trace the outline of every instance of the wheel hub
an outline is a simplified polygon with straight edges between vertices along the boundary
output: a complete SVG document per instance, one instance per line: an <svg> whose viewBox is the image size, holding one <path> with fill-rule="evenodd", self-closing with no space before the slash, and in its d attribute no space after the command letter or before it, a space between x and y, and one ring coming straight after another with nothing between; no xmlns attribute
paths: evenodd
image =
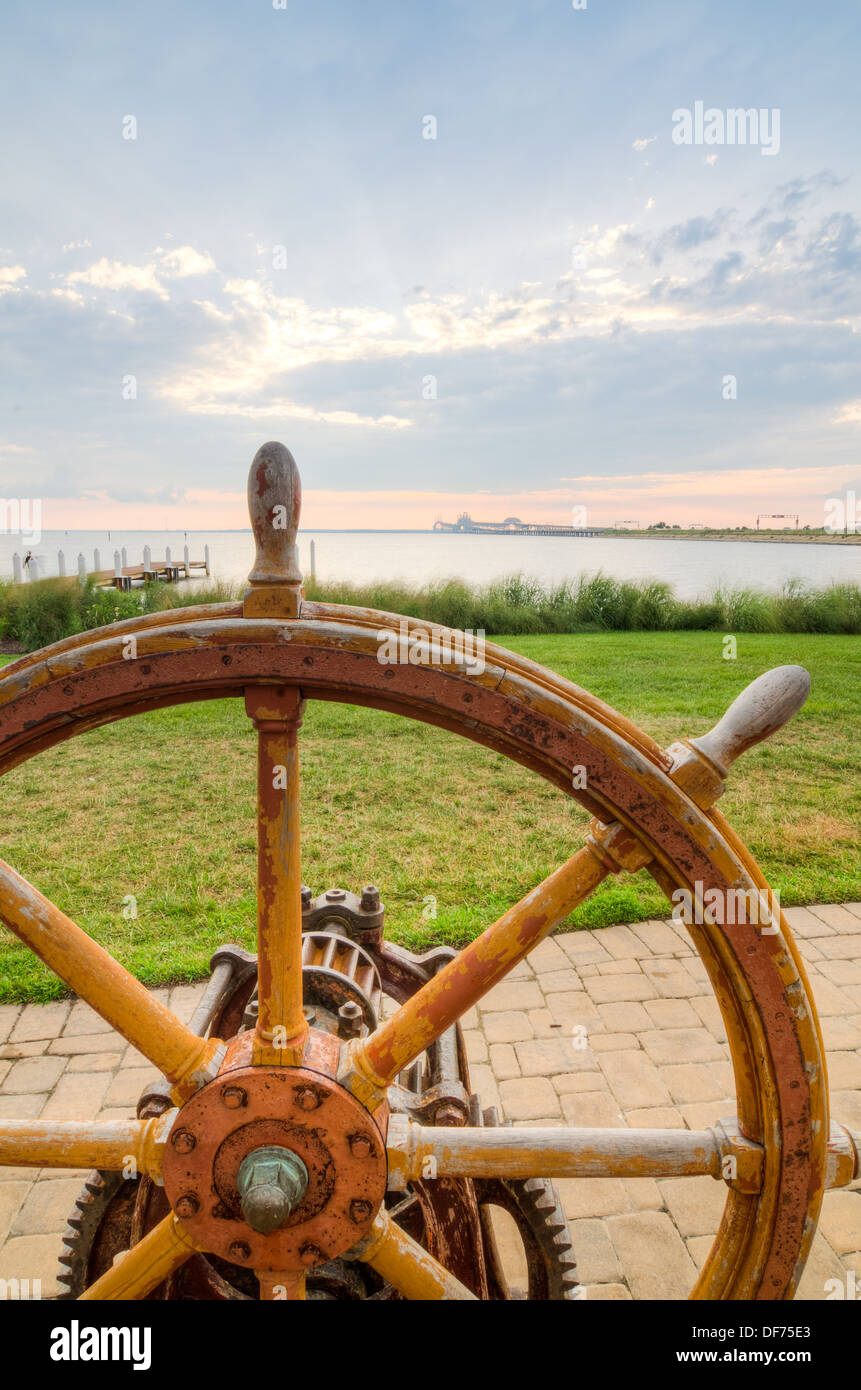
<svg viewBox="0 0 861 1390"><path fill-rule="evenodd" d="M387 1175L384 1138L372 1116L327 1072L310 1066L278 1068L249 1065L244 1055L251 1047L247 1033L219 1075L195 1094L179 1112L163 1155L165 1193L180 1221L202 1248L234 1264L260 1271L298 1272L327 1262L347 1252L367 1234L385 1195ZM313 1034L306 1059L324 1063L337 1053L337 1041L327 1034Z"/></svg>

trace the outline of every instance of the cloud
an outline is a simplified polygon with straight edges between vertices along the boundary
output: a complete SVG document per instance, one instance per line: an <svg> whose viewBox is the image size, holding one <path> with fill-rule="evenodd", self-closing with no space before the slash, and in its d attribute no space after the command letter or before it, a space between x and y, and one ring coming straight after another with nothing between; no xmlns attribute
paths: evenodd
<svg viewBox="0 0 861 1390"><path fill-rule="evenodd" d="M633 142L632 148L639 152L645 150L649 145L657 140L657 135L646 138L638 139Z"/></svg>
<svg viewBox="0 0 861 1390"><path fill-rule="evenodd" d="M839 425L846 424L861 424L861 398L843 405L834 419L834 423Z"/></svg>
<svg viewBox="0 0 861 1390"><path fill-rule="evenodd" d="M157 247L154 256L158 258L142 265L132 265L110 260L104 257L86 269L69 273L66 277L67 286L81 285L116 291L129 290L141 293L150 293L163 300L168 300L169 294L163 283L163 279L176 279L202 275L216 270L216 264L208 254L201 253L191 246L185 245L167 251Z"/></svg>
<svg viewBox="0 0 861 1390"><path fill-rule="evenodd" d="M26 278L27 272L23 266L17 265L0 267L0 295L17 292L17 286L16 282L21 279Z"/></svg>

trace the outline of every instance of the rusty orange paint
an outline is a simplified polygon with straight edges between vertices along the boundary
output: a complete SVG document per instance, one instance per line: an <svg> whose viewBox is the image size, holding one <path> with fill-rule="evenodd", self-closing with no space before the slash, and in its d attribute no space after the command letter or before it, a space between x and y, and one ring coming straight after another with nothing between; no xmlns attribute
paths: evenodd
<svg viewBox="0 0 861 1390"><path fill-rule="evenodd" d="M4 1121L0 1130L0 1166L42 1166L52 1168L99 1168L109 1170L125 1170L132 1159L139 1172L145 1172L157 1180L161 1177L162 1154L166 1137L177 1111L147 1121L133 1120L105 1122L18 1120Z"/></svg>
<svg viewBox="0 0 861 1390"><path fill-rule="evenodd" d="M197 1249L174 1215L170 1214L79 1296L82 1301L116 1300L121 1301L141 1300L184 1263Z"/></svg>
<svg viewBox="0 0 861 1390"><path fill-rule="evenodd" d="M383 1208L378 1214L369 1241L356 1253L358 1259L368 1264L385 1280L398 1290L406 1299L422 1301L476 1301L475 1295L389 1217Z"/></svg>

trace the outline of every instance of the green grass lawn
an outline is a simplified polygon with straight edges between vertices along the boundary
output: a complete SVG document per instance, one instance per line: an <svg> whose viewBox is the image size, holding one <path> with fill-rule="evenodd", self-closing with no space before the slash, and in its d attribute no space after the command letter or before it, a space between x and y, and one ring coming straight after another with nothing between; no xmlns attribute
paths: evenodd
<svg viewBox="0 0 861 1390"><path fill-rule="evenodd" d="M0 854L149 985L202 977L214 948L228 940L254 948L255 831L255 736L239 702L220 701L159 712L94 731L46 752L6 775L1 786ZM354 889L371 880L381 887L390 936L416 949L441 941L461 946L581 845L587 815L563 794L505 758L440 730L374 711L320 702L309 705L301 738L303 769L303 877L316 893L335 884ZM861 899L861 856L858 843L861 761L861 642L850 636L740 635L737 661L723 661L720 633L625 633L497 638L501 644L559 671L616 707L662 743L707 730L746 683L769 666L800 661L813 675L809 704L792 725L738 762L720 807L747 841L785 904ZM668 914L667 902L647 875L605 883L567 925L591 926ZM63 988L11 934L0 928L0 1001L47 999ZM426 921L422 909L428 895L436 897L437 917ZM123 918L123 902L134 894L138 919Z"/></svg>

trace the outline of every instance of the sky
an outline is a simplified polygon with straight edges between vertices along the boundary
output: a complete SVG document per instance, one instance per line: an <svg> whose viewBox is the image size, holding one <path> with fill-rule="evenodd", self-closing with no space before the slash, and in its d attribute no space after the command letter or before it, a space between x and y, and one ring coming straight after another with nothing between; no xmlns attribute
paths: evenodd
<svg viewBox="0 0 861 1390"><path fill-rule="evenodd" d="M757 513L799 513L802 524L822 525L828 499L861 491L861 204L858 158L861 9L857 0L724 0L364 0L191 0L135 6L53 0L5 8L0 81L0 495L42 499L44 527L213 529L246 526L245 476L258 445L279 438L294 452L303 478L305 527L429 527L437 516L567 522L576 506L594 526L623 521L752 525ZM744 144L725 139L735 109L758 113Z"/></svg>

